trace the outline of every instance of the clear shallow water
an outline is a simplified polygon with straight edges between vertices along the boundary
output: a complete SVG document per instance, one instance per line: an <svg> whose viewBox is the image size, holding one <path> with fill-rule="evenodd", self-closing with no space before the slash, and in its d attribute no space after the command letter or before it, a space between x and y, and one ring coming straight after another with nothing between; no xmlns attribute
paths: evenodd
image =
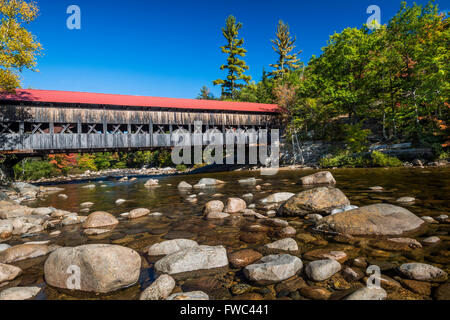
<svg viewBox="0 0 450 320"><path fill-rule="evenodd" d="M32 206L49 206L74 212L79 212L81 202L94 202L91 211L107 211L118 216L123 213L136 208L147 208L154 212L162 212L162 217L146 217L130 221L124 219L112 232L98 236L85 236L80 226L69 226L62 229L62 234L57 237L50 237L46 232L29 239L15 239L9 244L18 244L27 241L39 241L51 239L52 243L63 246L73 246L90 243L109 243L122 245L137 250L143 258L140 284L108 296L64 293L45 286L43 279L43 264L45 257L22 262L17 264L24 269L24 275L15 281L14 285L40 285L46 288L37 298L44 299L137 299L142 289L147 287L154 278L151 259L143 253L145 247L166 239L187 238L195 240L201 244L214 245L223 245L230 251L242 248L259 248L263 244L280 239L273 233L269 232L260 244L248 243L239 240L244 226L252 223L252 219L237 219L221 221L208 221L202 218L202 210L205 203L216 198L225 202L228 197L240 197L249 192L254 194L253 204L271 193L286 191L296 193L305 189L297 183L301 177L314 172L302 170L298 171L281 170L276 176L260 176L258 172L232 172L196 175L172 176L160 178L160 187L146 188L144 184L148 177L131 182L108 181L96 182L96 189L83 189L84 184L67 184L62 186L68 196L67 200L59 199L56 194L32 204ZM450 168L412 169L407 168L389 169L379 169L340 169L332 171L337 183L336 187L342 190L354 205L360 206L382 202L395 204L396 199L403 196L413 196L418 200L412 205L404 206L419 216L436 216L449 213L450 177ZM411 253L388 252L361 245L354 247L321 236L313 235L318 239L312 243L299 243L301 253L320 248L329 248L345 250L355 256L364 256L369 259L384 260L397 264L412 261L422 261L435 264L449 272L449 226L440 224L432 227L426 235L438 235L443 241L439 246L415 250ZM212 188L182 192L177 189L178 182L185 181L194 185L202 177L210 177L226 181L227 184ZM229 288L233 283L244 282L241 271L232 270L227 273L211 276L217 278L222 287ZM288 219L300 234L311 234L310 225L300 218ZM258 191L255 187L239 185L238 180L249 177L255 177L264 180L258 183L262 188ZM231 298L229 289L218 290L212 298ZM197 194L198 202L194 204L187 202L186 197L191 194ZM368 189L372 186L382 186L385 191L376 193ZM128 201L119 206L114 203L119 197ZM212 197L216 193L224 194L220 197ZM184 284L185 279L178 283ZM201 191L205 195L198 195Z"/></svg>

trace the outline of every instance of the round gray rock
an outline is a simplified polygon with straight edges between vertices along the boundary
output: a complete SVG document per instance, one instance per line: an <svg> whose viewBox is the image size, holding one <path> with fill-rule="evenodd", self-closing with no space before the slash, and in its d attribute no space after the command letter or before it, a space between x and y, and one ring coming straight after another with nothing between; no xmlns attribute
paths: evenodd
<svg viewBox="0 0 450 320"><path fill-rule="evenodd" d="M154 244L148 248L148 255L153 256L168 255L180 251L184 249L190 248L198 246L198 243L195 241L187 239L172 239L174 240L169 240Z"/></svg>
<svg viewBox="0 0 450 320"><path fill-rule="evenodd" d="M297 257L287 254L282 254L280 255L270 255L264 257L256 263L246 266L243 271L245 276L250 280L261 283L269 283L280 282L289 278L297 274L303 267L302 261Z"/></svg>
<svg viewBox="0 0 450 320"><path fill-rule="evenodd" d="M226 250L223 246L195 246L197 247L188 248L166 256L155 263L155 269L158 271L163 273L174 274L199 270L211 269L224 267L228 265L228 260Z"/></svg>
<svg viewBox="0 0 450 320"><path fill-rule="evenodd" d="M92 244L72 248L68 247L60 248L51 253L45 263L44 268L45 279L48 284L54 287L66 289L73 289L69 277L73 276L71 273L78 268L80 273L80 287L75 289L89 292L108 293L122 288L131 286L137 282L139 277L141 264L141 258L137 252L131 249L122 246L103 244Z"/></svg>
<svg viewBox="0 0 450 320"><path fill-rule="evenodd" d="M306 266L305 271L309 278L315 281L323 281L329 278L341 270L341 264L333 259L326 259L322 260L318 260L311 262Z"/></svg>
<svg viewBox="0 0 450 320"><path fill-rule="evenodd" d="M415 280L433 282L445 282L448 278L448 274L444 271L434 266L428 264L420 263L407 263L399 266L399 272L404 276L410 279Z"/></svg>

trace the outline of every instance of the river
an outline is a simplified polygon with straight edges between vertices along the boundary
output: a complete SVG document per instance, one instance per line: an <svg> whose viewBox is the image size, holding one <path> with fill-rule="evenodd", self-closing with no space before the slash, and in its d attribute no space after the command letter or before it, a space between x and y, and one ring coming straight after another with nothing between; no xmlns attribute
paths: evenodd
<svg viewBox="0 0 450 320"><path fill-rule="evenodd" d="M24 269L24 276L16 280L17 286L38 285L46 288L39 294L38 299L137 299L142 289L146 287L154 280L153 261L143 253L146 246L168 239L188 238L207 245L223 245L230 251L241 248L258 248L263 244L279 239L271 233L267 234L261 244L247 243L240 240L240 233L245 222L238 219L219 221L206 221L201 214L206 202L217 199L225 202L230 197L238 197L251 192L255 197L250 203L257 203L262 198L274 193L283 191L296 193L305 189L298 182L302 176L315 172L307 170L281 170L275 176L260 176L259 171L249 172L245 171L195 175L178 175L159 178L160 187L147 188L143 185L149 178L142 178L132 182L104 181L95 181L96 187L92 189L81 188L88 183L60 185L69 199L63 200L55 194L32 204L32 206L50 206L78 213L82 202L94 202L91 211L107 211L117 216L136 208L146 208L163 214L159 217L146 217L134 220L123 220L112 232L97 236L88 236L83 234L80 226L69 226L64 228L60 236L51 238L46 232L30 239L14 239L10 244L19 244L25 241L38 241L51 240L52 244L63 246L74 246L91 243L106 243L117 244L137 250L144 258L139 284L112 294L103 296L58 291L45 285L43 277L43 265L45 257L25 261L18 264ZM450 168L397 168L393 169L373 168L369 169L343 169L331 170L337 182L336 187L342 190L354 205L360 206L382 202L396 204L395 199L404 196L416 197L416 203L405 207L417 215L434 217L450 213ZM383 261L392 267L385 267L387 275L395 276L394 266L410 261L433 263L449 273L450 263L448 224L433 224L425 236L438 235L442 241L439 245L405 252L382 250L359 243L358 245L338 242L328 237L312 233L310 224L299 218L288 218L299 234L308 234L312 240L306 242L305 237L297 238L301 253L320 248L330 248L347 252L350 258L364 257L369 261ZM229 270L223 274L207 276L211 281L203 281L211 286L212 299L228 299L232 297L229 289L235 284L245 282L241 272ZM177 189L178 182L184 181L195 185L203 176L224 180L226 184L215 187L184 192ZM253 186L240 185L237 180L249 177L262 178L260 191ZM252 291L264 297L275 297L273 286L256 288ZM183 288L196 285L191 279L183 279L178 284ZM191 194L197 194L198 203L191 203L185 200ZM369 190L373 186L382 186L385 191L377 192ZM123 205L116 205L115 201L121 198L127 200ZM192 274L193 279L200 275Z"/></svg>

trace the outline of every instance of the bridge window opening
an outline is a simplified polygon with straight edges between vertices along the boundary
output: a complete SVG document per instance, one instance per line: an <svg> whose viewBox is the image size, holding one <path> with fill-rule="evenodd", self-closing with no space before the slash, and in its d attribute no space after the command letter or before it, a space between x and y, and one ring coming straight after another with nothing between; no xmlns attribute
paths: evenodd
<svg viewBox="0 0 450 320"><path fill-rule="evenodd" d="M82 133L87 134L99 134L103 133L103 125L101 124L82 124Z"/></svg>
<svg viewBox="0 0 450 320"><path fill-rule="evenodd" d="M132 134L148 134L149 132L149 125L142 125L134 124L132 125L131 126Z"/></svg>
<svg viewBox="0 0 450 320"><path fill-rule="evenodd" d="M127 134L128 132L128 126L125 124L108 124L107 127L107 133L110 134Z"/></svg>
<svg viewBox="0 0 450 320"><path fill-rule="evenodd" d="M20 129L19 128L19 122L4 122L0 123L0 134L15 134L19 133Z"/></svg>
<svg viewBox="0 0 450 320"><path fill-rule="evenodd" d="M170 134L170 126L168 125L157 125L153 127L155 131L154 134Z"/></svg>
<svg viewBox="0 0 450 320"><path fill-rule="evenodd" d="M75 123L55 123L54 126L54 134L76 134L77 132L77 124Z"/></svg>
<svg viewBox="0 0 450 320"><path fill-rule="evenodd" d="M25 122L24 127L24 133L31 134L50 134L50 127L49 123L37 123Z"/></svg>

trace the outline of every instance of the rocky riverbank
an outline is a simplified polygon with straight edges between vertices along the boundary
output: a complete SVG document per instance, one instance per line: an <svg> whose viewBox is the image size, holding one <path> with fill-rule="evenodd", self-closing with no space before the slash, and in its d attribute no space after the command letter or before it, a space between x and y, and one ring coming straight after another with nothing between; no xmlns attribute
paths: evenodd
<svg viewBox="0 0 450 320"><path fill-rule="evenodd" d="M202 203L202 211L193 210L190 222L177 222L168 230L166 226L171 214L155 212L152 208L134 207L118 216L105 211L90 211L95 204L90 202L79 203L80 212L70 212L50 207L29 207L23 203L56 193L58 198L67 200L64 188L48 188L19 183L13 184L0 201L0 299L32 299L42 294L42 286L24 285L20 279L39 268L48 291L77 295L82 293L107 295L132 290L134 299L149 300L195 300L218 299L260 300L264 299L303 300L345 299L350 300L449 299L448 273L450 268L448 249L450 218L445 215L433 217L419 217L408 209L408 205L415 202L415 197L399 197L395 202L356 206L336 185L336 180L330 172L320 172L312 175L297 177L298 183L306 188L300 192L275 192L258 199L257 193L264 194L271 184L262 179L248 178L233 182L204 177L195 183L182 181L173 186L189 207L196 208L198 203ZM147 231L141 227L139 237L129 240L125 237L104 238L122 227L127 228L150 222L153 227ZM71 246L56 240L64 232L84 235L89 240L86 244ZM245 187L253 192L235 196L227 196L218 192L230 184ZM369 266L377 266L381 272L381 287L372 289L366 286L373 269ZM148 179L144 186L151 192L163 187L157 179ZM139 281L140 277L150 270L155 273L156 279L143 283ZM431 263L423 263L423 256L432 249ZM34 236L47 235L46 241L30 241ZM384 192L382 187L374 186L369 189L374 193ZM101 187L95 184L86 184L84 190ZM83 275L78 281L75 274Z"/></svg>

